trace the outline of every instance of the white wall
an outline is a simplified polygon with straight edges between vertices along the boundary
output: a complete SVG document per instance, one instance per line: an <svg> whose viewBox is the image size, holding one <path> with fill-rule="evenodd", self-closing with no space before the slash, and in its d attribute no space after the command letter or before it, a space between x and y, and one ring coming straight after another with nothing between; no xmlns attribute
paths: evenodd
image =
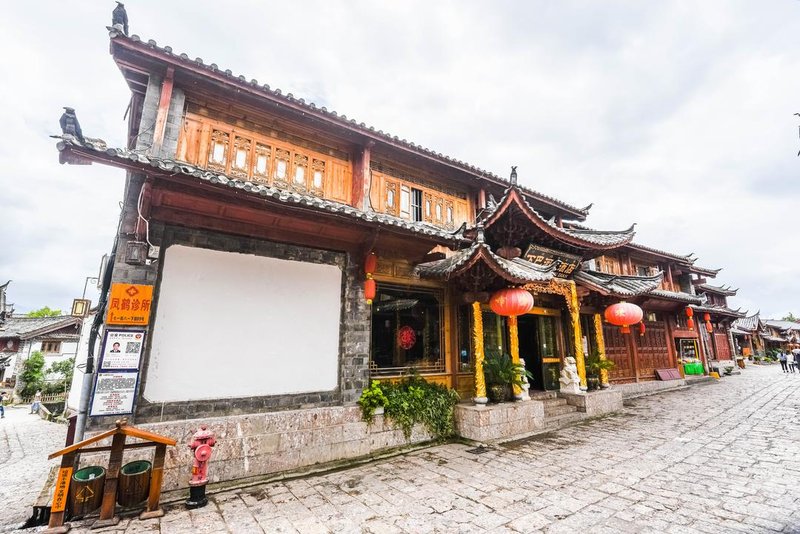
<svg viewBox="0 0 800 534"><path fill-rule="evenodd" d="M159 293L144 397L152 402L284 394L333 390L338 383L339 331L341 304L342 271L336 266L301 262L173 245L166 250Z"/></svg>

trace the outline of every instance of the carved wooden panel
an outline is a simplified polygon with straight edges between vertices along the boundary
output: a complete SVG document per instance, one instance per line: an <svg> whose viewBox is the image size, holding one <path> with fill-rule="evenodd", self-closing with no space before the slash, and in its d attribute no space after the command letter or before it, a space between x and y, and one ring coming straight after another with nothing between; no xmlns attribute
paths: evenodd
<svg viewBox="0 0 800 534"><path fill-rule="evenodd" d="M467 200L431 188L427 188L414 182L401 180L379 171L372 171L372 188L380 191L377 203L374 193L371 197L375 209L379 211L406 219L422 221L449 229L453 229L467 221L471 221L474 217L469 214L469 204ZM411 199L421 191L421 210L414 210Z"/></svg>
<svg viewBox="0 0 800 534"><path fill-rule="evenodd" d="M632 334L636 339L639 362L639 374L640 378L655 378L655 369L670 367L671 365L670 349L667 343L666 332L666 326L663 322L650 322L645 322L646 331L643 337L640 335L635 327L632 327Z"/></svg>
<svg viewBox="0 0 800 534"><path fill-rule="evenodd" d="M633 366L632 358L624 335L620 333L620 328L612 325L604 324L603 330L606 352L606 357L615 362L615 367L609 371L609 378L613 380L635 379L635 370Z"/></svg>
<svg viewBox="0 0 800 534"><path fill-rule="evenodd" d="M331 178L328 185L326 197L342 202L349 202L351 194L351 170L349 165L345 165L337 161L331 162Z"/></svg>
<svg viewBox="0 0 800 534"><path fill-rule="evenodd" d="M306 192L307 188L307 182L309 159L307 156L295 152L294 157L291 188L302 193Z"/></svg>
<svg viewBox="0 0 800 534"><path fill-rule="evenodd" d="M237 178L248 179L250 170L250 161L251 143L250 139L245 138L235 135L234 139L230 171L230 175Z"/></svg>
<svg viewBox="0 0 800 534"><path fill-rule="evenodd" d="M723 333L714 333L715 343L716 341L717 357L718 360L728 360L732 359L730 347L727 334Z"/></svg>
<svg viewBox="0 0 800 534"><path fill-rule="evenodd" d="M229 144L229 134L220 130L214 129L211 134L211 139L209 147L207 164L208 168L223 173L227 171Z"/></svg>
<svg viewBox="0 0 800 534"><path fill-rule="evenodd" d="M268 145L260 143L256 143L254 157L253 174L252 178L254 182L269 183L270 169L270 163L272 155L272 148Z"/></svg>

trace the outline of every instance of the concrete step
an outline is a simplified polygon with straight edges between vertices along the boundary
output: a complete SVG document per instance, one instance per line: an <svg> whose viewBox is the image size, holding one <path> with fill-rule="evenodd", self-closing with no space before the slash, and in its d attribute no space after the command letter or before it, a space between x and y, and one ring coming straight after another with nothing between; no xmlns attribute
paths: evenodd
<svg viewBox="0 0 800 534"><path fill-rule="evenodd" d="M567 404L567 400L564 398L549 398L547 399L543 399L541 402L546 406L554 406L563 405Z"/></svg>
<svg viewBox="0 0 800 534"><path fill-rule="evenodd" d="M544 424L544 428L548 430L554 430L575 422L582 420L587 417L585 413L579 412L572 412L550 417L545 416Z"/></svg>
<svg viewBox="0 0 800 534"><path fill-rule="evenodd" d="M578 411L577 406L567 405L566 402L564 404L554 405L549 405L545 404L544 410L545 414L545 418L561 415L569 413L574 413Z"/></svg>
<svg viewBox="0 0 800 534"><path fill-rule="evenodd" d="M534 400L541 400L554 399L558 396L556 391L550 391L530 390L529 393L530 398Z"/></svg>

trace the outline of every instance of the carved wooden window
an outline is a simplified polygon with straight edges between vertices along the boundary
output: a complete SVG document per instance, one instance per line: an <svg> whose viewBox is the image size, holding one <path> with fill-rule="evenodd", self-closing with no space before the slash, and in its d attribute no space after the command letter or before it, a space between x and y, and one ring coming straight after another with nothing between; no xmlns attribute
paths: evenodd
<svg viewBox="0 0 800 534"><path fill-rule="evenodd" d="M255 149L255 159L253 169L253 180L255 181L269 183L269 165L272 151L270 147L263 144L257 143Z"/></svg>
<svg viewBox="0 0 800 534"><path fill-rule="evenodd" d="M311 168L312 172L311 181L311 192L317 195L322 195L324 191L325 163L323 160L316 159L312 159L312 163Z"/></svg>
<svg viewBox="0 0 800 534"><path fill-rule="evenodd" d="M395 182L386 181L385 206L385 212L391 214L398 214L398 184Z"/></svg>
<svg viewBox="0 0 800 534"><path fill-rule="evenodd" d="M222 172L225 172L226 168L229 139L229 134L215 129L212 133L208 161L208 168Z"/></svg>
<svg viewBox="0 0 800 534"><path fill-rule="evenodd" d="M294 174L292 184L294 189L304 191L307 189L306 181L309 157L295 152L294 157Z"/></svg>
<svg viewBox="0 0 800 534"><path fill-rule="evenodd" d="M288 186L288 177L291 153L287 149L277 148L275 152L274 175L274 182L276 186L283 187Z"/></svg>
<svg viewBox="0 0 800 534"><path fill-rule="evenodd" d="M41 345L41 351L47 353L55 353L60 352L61 348L61 341L43 341Z"/></svg>
<svg viewBox="0 0 800 534"><path fill-rule="evenodd" d="M432 199L431 194L425 193L424 198L425 196L424 203L424 220L428 222L432 221Z"/></svg>
<svg viewBox="0 0 800 534"><path fill-rule="evenodd" d="M450 228L454 228L454 209L453 202L448 200L449 201L445 201L445 223L446 227Z"/></svg>
<svg viewBox="0 0 800 534"><path fill-rule="evenodd" d="M237 136L234 138L233 151L233 157L231 167L231 175L240 178L248 178L248 173L250 165L249 160L250 160L251 140Z"/></svg>
<svg viewBox="0 0 800 534"><path fill-rule="evenodd" d="M435 222L441 224L443 221L443 200L440 198L436 198L435 205Z"/></svg>
<svg viewBox="0 0 800 534"><path fill-rule="evenodd" d="M400 195L400 216L403 218L408 219L410 218L411 202L411 190L407 185L402 185Z"/></svg>

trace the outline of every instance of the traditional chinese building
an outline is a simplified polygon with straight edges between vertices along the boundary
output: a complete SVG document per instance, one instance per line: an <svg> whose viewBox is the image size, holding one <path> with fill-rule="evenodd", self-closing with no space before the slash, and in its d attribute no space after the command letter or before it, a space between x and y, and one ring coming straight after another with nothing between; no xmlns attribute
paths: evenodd
<svg viewBox="0 0 800 534"><path fill-rule="evenodd" d="M756 312L755 314L737 319L733 322L731 330L738 355L745 357L750 357L756 355L764 356L764 343L759 333L762 329L762 325L760 319L760 313Z"/></svg>
<svg viewBox="0 0 800 534"><path fill-rule="evenodd" d="M355 403L370 379L392 380L411 372L457 389L465 400L485 398L481 361L490 350L524 357L536 390L555 390L565 357L574 356L582 387L586 386L585 356L614 359L613 383L656 380L656 369L677 367L676 347L683 338L697 339L697 331L686 329L684 309L704 302L693 293L691 276L713 272L694 266L694 260L632 244L633 228L611 231L583 227L588 212L547 196L500 177L218 67L111 28L110 52L131 92L127 145L118 148L66 128L58 147L62 163L100 163L126 170L126 190L111 274L112 292L106 312L106 329L120 336L142 334L141 358L126 370L131 405L127 411L94 413L94 428L128 412L133 422L179 438L200 417L221 435L218 477L243 478L361 455L403 443L402 433L386 425L366 426ZM512 320L493 313L486 304L491 291L521 287L534 295L534 309ZM644 329L627 336L602 321L603 309L623 299L640 303L646 313ZM185 458L172 458L167 464L166 487L179 487ZM364 295L367 279L375 280L374 294Z"/></svg>

